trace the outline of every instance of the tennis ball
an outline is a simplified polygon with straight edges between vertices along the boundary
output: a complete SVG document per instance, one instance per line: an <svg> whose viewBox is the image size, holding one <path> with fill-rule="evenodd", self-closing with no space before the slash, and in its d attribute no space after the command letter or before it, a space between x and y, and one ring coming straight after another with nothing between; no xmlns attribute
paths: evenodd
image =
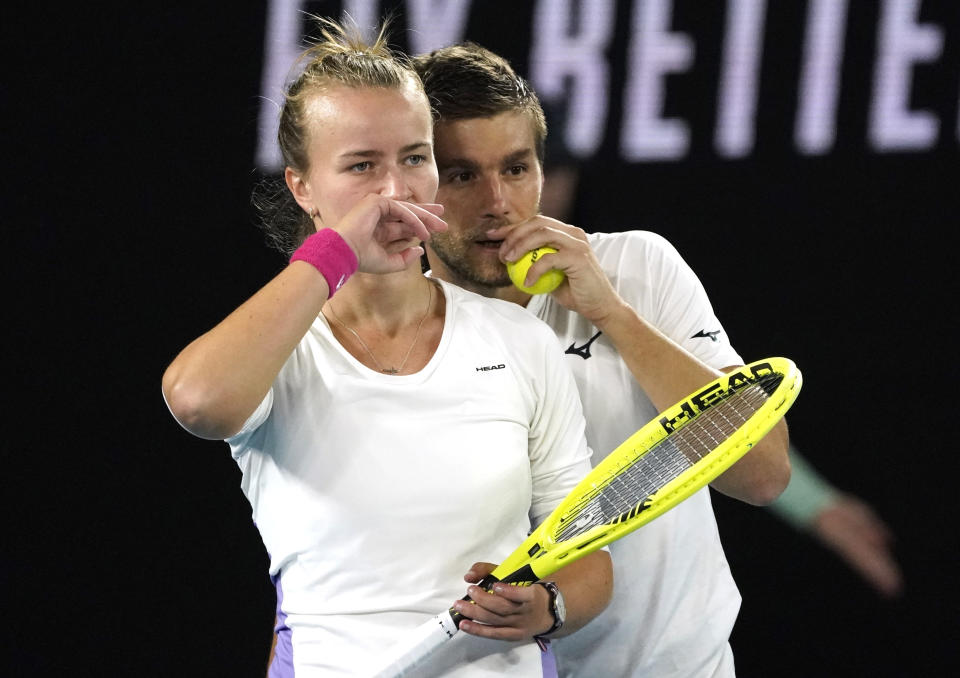
<svg viewBox="0 0 960 678"><path fill-rule="evenodd" d="M543 254L556 253L557 249L547 246L543 246L528 252L515 262L507 262L506 266L509 277L517 288L529 294L543 294L551 292L559 286L565 279L565 275L561 270L551 269L544 274L532 285L528 287L523 284L530 266Z"/></svg>

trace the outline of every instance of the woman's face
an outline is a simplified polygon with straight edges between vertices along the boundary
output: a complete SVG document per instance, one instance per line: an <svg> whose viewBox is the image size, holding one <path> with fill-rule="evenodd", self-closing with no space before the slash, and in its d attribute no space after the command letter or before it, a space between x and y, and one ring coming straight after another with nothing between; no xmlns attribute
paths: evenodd
<svg viewBox="0 0 960 678"><path fill-rule="evenodd" d="M420 203L434 203L438 185L438 175L433 153L431 115L425 95L411 84L398 89L368 87L358 88L336 85L314 97L307 110L309 172L306 178L313 204L318 210L322 226L333 226L365 195L375 193L399 200Z"/></svg>

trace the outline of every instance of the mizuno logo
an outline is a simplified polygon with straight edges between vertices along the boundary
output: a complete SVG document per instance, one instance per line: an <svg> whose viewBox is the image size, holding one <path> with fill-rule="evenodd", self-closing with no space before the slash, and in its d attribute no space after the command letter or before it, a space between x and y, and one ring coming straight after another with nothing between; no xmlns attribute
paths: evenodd
<svg viewBox="0 0 960 678"><path fill-rule="evenodd" d="M700 330L690 338L708 338L714 342L720 342L716 335L719 335L721 331L720 330L709 332L703 331L705 330Z"/></svg>
<svg viewBox="0 0 960 678"><path fill-rule="evenodd" d="M486 366L476 367L475 370L478 371L486 371L504 369L506 364L497 364L499 365Z"/></svg>
<svg viewBox="0 0 960 678"><path fill-rule="evenodd" d="M568 347L565 352L567 354L577 355L586 360L591 357L590 346L603 332L599 331L590 338L584 345L578 347L575 342Z"/></svg>

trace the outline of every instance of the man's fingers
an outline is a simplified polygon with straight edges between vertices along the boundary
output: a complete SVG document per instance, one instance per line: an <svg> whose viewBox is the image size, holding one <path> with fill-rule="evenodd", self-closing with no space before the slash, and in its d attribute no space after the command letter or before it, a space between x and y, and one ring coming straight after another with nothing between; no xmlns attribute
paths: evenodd
<svg viewBox="0 0 960 678"><path fill-rule="evenodd" d="M557 249L575 247L580 243L586 244L586 236L582 229L542 215L537 215L527 220L488 231L487 235L492 239L503 239L500 252L502 261L515 261L528 251L547 245Z"/></svg>

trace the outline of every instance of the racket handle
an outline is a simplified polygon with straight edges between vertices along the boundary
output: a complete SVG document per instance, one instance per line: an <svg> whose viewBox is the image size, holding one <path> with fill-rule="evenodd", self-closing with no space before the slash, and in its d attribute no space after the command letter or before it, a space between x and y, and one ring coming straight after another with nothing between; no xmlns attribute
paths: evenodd
<svg viewBox="0 0 960 678"><path fill-rule="evenodd" d="M381 668L372 674L372 678L400 678L427 659L441 646L459 632L460 622L465 618L451 607L449 610L435 616L415 629L400 642L391 648L390 653L380 664ZM499 579L491 574L476 584L488 592ZM469 596L464 596L461 600L470 601Z"/></svg>
<svg viewBox="0 0 960 678"><path fill-rule="evenodd" d="M445 611L416 628L398 644L394 646L375 672L371 674L372 678L400 678L427 659L441 646L456 635L459 630L450 613Z"/></svg>
<svg viewBox="0 0 960 678"><path fill-rule="evenodd" d="M494 584L501 580L492 574L489 574L475 585L490 593ZM460 624L464 617L463 615L456 611L451 607L448 611L453 623L459 629ZM471 598L467 595L462 598L463 601L471 601Z"/></svg>

